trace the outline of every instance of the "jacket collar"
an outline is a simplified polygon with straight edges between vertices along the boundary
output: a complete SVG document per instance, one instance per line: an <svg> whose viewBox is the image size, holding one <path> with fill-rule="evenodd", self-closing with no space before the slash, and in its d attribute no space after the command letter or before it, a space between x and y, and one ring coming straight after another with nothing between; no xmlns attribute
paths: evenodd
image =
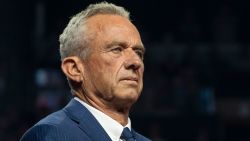
<svg viewBox="0 0 250 141"><path fill-rule="evenodd" d="M94 117L84 106L74 99L72 99L64 109L63 109L70 119L76 122L81 130L87 134L93 141L101 141L99 140L106 141L111 141L110 137L108 135L104 130L102 127Z"/></svg>

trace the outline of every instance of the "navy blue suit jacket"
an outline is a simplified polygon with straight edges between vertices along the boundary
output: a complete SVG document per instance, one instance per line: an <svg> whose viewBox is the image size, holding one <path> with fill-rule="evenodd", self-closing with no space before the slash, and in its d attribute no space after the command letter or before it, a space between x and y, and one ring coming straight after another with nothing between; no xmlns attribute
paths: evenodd
<svg viewBox="0 0 250 141"><path fill-rule="evenodd" d="M51 114L46 117L40 121L31 128L25 133L21 139L21 141L112 141L108 135L102 127L94 117L84 106L74 99L72 99L68 104L68 105L61 110ZM133 130L132 131L137 141L151 141L144 137Z"/></svg>

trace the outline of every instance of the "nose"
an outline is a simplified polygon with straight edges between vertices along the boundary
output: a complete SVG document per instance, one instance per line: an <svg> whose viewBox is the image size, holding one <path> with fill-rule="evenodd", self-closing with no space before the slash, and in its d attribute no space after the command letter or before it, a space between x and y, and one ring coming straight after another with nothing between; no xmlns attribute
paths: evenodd
<svg viewBox="0 0 250 141"><path fill-rule="evenodd" d="M143 67L144 64L143 63L142 59L133 51L128 53L127 52L127 56L125 62L125 68L128 69L134 70L134 71L139 69Z"/></svg>

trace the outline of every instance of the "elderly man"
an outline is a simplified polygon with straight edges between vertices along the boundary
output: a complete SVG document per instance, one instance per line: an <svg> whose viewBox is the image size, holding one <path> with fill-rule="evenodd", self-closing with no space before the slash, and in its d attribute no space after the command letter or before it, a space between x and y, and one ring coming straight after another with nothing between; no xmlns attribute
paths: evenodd
<svg viewBox="0 0 250 141"><path fill-rule="evenodd" d="M83 11L74 16L60 36L60 42L61 68L68 80L72 93L74 97L65 108L48 116L40 121L25 133L20 141L125 141L148 141L150 140L134 131L131 127L131 122L129 118L129 111L132 105L136 102L140 95L143 85L143 75L144 69L143 58L145 50L138 31L136 27L131 22L129 18L129 14L124 8L105 2L90 5Z"/></svg>

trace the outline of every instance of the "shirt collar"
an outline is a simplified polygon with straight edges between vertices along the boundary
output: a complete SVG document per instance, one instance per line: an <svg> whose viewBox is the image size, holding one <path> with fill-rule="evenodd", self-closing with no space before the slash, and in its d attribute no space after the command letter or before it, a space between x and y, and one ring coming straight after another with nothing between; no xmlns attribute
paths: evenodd
<svg viewBox="0 0 250 141"><path fill-rule="evenodd" d="M109 136L113 141L119 141L124 127L122 125L113 119L97 109L89 105L83 101L78 98L79 97L75 97L73 98L82 104L82 105L86 107L97 120L101 125ZM128 127L131 131L131 122L129 117L128 119L128 123L125 127Z"/></svg>

